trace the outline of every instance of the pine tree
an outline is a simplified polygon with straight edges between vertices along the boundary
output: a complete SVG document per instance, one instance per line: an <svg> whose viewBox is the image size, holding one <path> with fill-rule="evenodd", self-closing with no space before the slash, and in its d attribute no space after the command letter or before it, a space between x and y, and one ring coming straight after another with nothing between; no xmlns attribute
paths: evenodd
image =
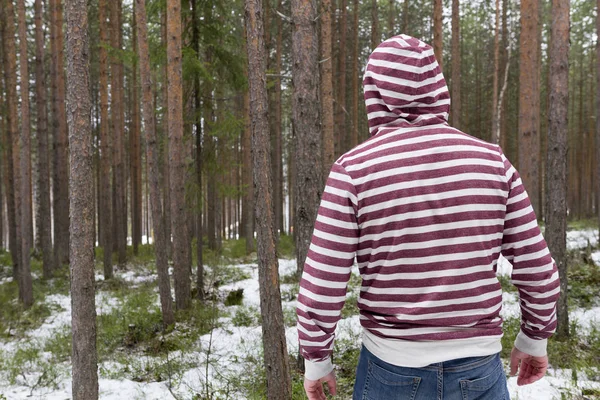
<svg viewBox="0 0 600 400"><path fill-rule="evenodd" d="M87 2L83 0L66 0L67 37L67 70L68 82L67 99L69 119L70 173L70 180L69 184L71 208L73 212L70 229L72 235L70 252L71 270L72 334L72 394L74 400L91 400L98 399L98 378L97 367L94 256L94 243L93 220L94 216L93 163L93 154L90 118L91 106L89 92L89 60L88 15Z"/></svg>

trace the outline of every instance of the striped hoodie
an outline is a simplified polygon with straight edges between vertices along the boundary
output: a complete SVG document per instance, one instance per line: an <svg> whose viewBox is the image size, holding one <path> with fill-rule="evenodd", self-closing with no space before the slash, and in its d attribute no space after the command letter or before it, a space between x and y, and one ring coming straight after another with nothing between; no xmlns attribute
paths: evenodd
<svg viewBox="0 0 600 400"><path fill-rule="evenodd" d="M371 138L336 160L327 180L300 284L297 307L300 353L306 360L306 377L317 380L333 370L331 359L335 331L346 297L347 284L356 258L362 281L358 305L364 345L379 358L389 363L407 367L419 367L452 359L493 354L501 350L502 322L502 290L496 275L496 267L501 254L513 264L512 281L519 291L522 322L515 346L525 353L538 356L546 355L546 341L556 328L556 301L560 292L557 269L539 229L533 209L518 173L499 148L448 126L449 94L443 75L430 46L412 37L400 35L383 42L369 58L363 82Z"/></svg>

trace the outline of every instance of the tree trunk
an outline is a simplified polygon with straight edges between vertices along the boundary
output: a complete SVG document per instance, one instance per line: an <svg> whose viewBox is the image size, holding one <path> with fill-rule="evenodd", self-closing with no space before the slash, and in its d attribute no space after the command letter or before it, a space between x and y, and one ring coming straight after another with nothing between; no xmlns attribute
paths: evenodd
<svg viewBox="0 0 600 400"><path fill-rule="evenodd" d="M596 104L596 146L595 150L596 156L596 177L595 182L596 184L595 188L596 194L596 212L598 216L598 223L600 228L600 40L597 40L596 44L597 70ZM600 0L597 0L597 7L596 30L598 37L600 37Z"/></svg>
<svg viewBox="0 0 600 400"><path fill-rule="evenodd" d="M74 400L91 400L98 399L98 387L96 333L96 311L95 306L94 271L93 192L93 151L90 118L91 107L89 92L89 62L87 4L86 0L66 0L67 30L67 65L68 85L67 98L70 127L69 132L70 158L70 200L73 213L70 229L72 236L70 252L71 270L72 332L72 394Z"/></svg>
<svg viewBox="0 0 600 400"><path fill-rule="evenodd" d="M190 239L187 227L187 210L185 202L185 187L186 167L184 154L183 131L182 63L181 42L181 0L167 0L167 51L168 65L167 70L169 94L168 101L169 159L171 215L171 229L173 237L173 254L176 309L188 309L191 304L190 266Z"/></svg>
<svg viewBox="0 0 600 400"><path fill-rule="evenodd" d="M499 144L499 139L500 135L498 117L499 119L498 110L498 94L500 55L500 0L496 0L495 5L496 9L495 20L494 58L494 70L492 86L493 86L492 101L492 143Z"/></svg>
<svg viewBox="0 0 600 400"><path fill-rule="evenodd" d="M275 209L276 232L283 233L283 174L282 151L282 97L281 80L283 45L283 21L278 15L276 21L277 33L275 53L275 62L274 66L276 75L273 94L274 100L274 125L275 123L273 150L274 155L273 160L273 168L274 172L273 177L274 201ZM278 0L277 10L283 14L282 4L282 0Z"/></svg>
<svg viewBox="0 0 600 400"><path fill-rule="evenodd" d="M519 104L519 170L524 184L530 196L532 205L536 213L540 213L539 190L539 167L540 161L539 157L540 139L539 131L540 121L540 88L538 70L539 59L538 44L538 0L522 0L521 5L520 64L520 74L519 83L520 87Z"/></svg>
<svg viewBox="0 0 600 400"><path fill-rule="evenodd" d="M122 227L124 220L126 220L125 185L124 156L124 109L125 105L123 93L123 66L118 56L114 55L111 61L111 109L113 140L113 175L114 189L113 194L114 198L113 203L115 207L113 211L113 232L116 246L112 245L118 252L118 261L120 265L124 265L126 261L126 239ZM114 50L120 51L122 46L121 19L121 0L109 0L111 19L110 23L111 29L111 45Z"/></svg>
<svg viewBox="0 0 600 400"><path fill-rule="evenodd" d="M395 23L395 14L396 10L395 5L395 0L389 0L388 15L388 27L387 38L392 37L395 35L395 31L394 27Z"/></svg>
<svg viewBox="0 0 600 400"><path fill-rule="evenodd" d="M336 125L337 130L336 134L337 138L336 155L341 155L347 148L346 138L345 137L347 133L346 126L346 49L347 27L347 9L346 0L341 0L340 8L341 16L338 29L340 37L339 41L338 68L338 94L337 98Z"/></svg>
<svg viewBox="0 0 600 400"><path fill-rule="evenodd" d="M332 37L331 32L331 0L322 0L321 31L321 91L322 112L323 128L323 168L322 177L328 176L329 171L335 160L334 147L334 110L333 87Z"/></svg>
<svg viewBox="0 0 600 400"><path fill-rule="evenodd" d="M51 30L52 78L53 100L53 137L54 148L53 169L54 173L53 186L54 228L54 237L55 255L58 266L69 262L69 221L70 215L69 208L70 204L68 187L69 189L68 134L65 105L65 95L63 35L63 13L61 0L50 0L50 11L52 18L50 25L53 29L54 36Z"/></svg>
<svg viewBox="0 0 600 400"><path fill-rule="evenodd" d="M33 290L32 285L30 251L32 246L31 240L33 236L32 231L33 226L31 200L31 144L30 121L28 56L27 45L27 31L25 9L25 0L17 0L20 50L20 63L21 119L21 132L19 145L20 155L20 167L21 177L20 181L21 205L21 258L19 288L19 298L27 308L33 304Z"/></svg>
<svg viewBox="0 0 600 400"><path fill-rule="evenodd" d="M378 9L377 0L372 0L372 18L371 41L371 50L374 50L379 44L381 40L379 30L379 22Z"/></svg>
<svg viewBox="0 0 600 400"><path fill-rule="evenodd" d="M152 80L151 76L147 32L145 0L136 0L136 21L138 41L138 53L140 69L140 76L142 87L142 110L146 143L147 176L149 183L149 191L153 226L155 235L154 249L155 249L159 289L164 327L169 326L175 322L173 310L168 267L167 241L165 227L165 220L162 207L162 201L161 186L159 181L160 173L158 146L154 117L155 107L152 91Z"/></svg>
<svg viewBox="0 0 600 400"><path fill-rule="evenodd" d="M7 192L9 199L9 230L12 226L12 233L10 239L10 250L13 262L13 276L19 284L19 288L21 293L20 268L21 264L21 212L20 159L18 125L17 94L15 27L13 0L5 0L3 9L4 17L3 45L5 82L6 86L7 126L7 145L9 160L9 186Z"/></svg>
<svg viewBox="0 0 600 400"><path fill-rule="evenodd" d="M359 65L358 61L359 55L359 43L360 39L359 24L359 0L354 0L353 15L354 19L353 24L354 41L353 42L353 57L351 78L352 80L352 124L350 142L350 148L354 148L359 143L358 124L358 109L359 93L358 89L359 73Z"/></svg>
<svg viewBox="0 0 600 400"><path fill-rule="evenodd" d="M140 105L138 91L138 71L137 58L133 58L132 85L132 100L131 119L132 127L130 135L131 151L130 159L131 159L131 184L132 188L131 193L132 237L133 254L137 256L141 242L142 218L142 181L141 158L140 125L140 118L139 113ZM137 29L135 23L135 16L136 10L134 1L133 5L132 26L132 46L133 52L137 47Z"/></svg>
<svg viewBox="0 0 600 400"><path fill-rule="evenodd" d="M246 241L246 254L250 254L255 251L253 222L254 216L252 169L252 151L251 147L252 135L252 128L250 114L250 95L249 90L244 92L244 129L242 135L243 162L242 179L243 184L242 215L243 230ZM246 34L246 26L244 29L244 52L248 55L248 42ZM248 66L246 64L246 75L249 75Z"/></svg>
<svg viewBox="0 0 600 400"><path fill-rule="evenodd" d="M112 153L113 154L111 135L109 127L108 90L108 59L106 47L109 43L107 28L109 27L107 19L107 14L108 8L105 0L99 0L99 23L100 37L99 56L100 94L100 115L101 113L100 132L101 152L100 167L102 172L100 178L101 195L100 202L103 217L101 222L102 226L102 243L104 251L104 257L103 261L104 269L104 279L111 279L113 275L112 255L113 251L113 218L111 180Z"/></svg>
<svg viewBox="0 0 600 400"><path fill-rule="evenodd" d="M566 249L567 207L566 193L567 187L567 148L569 85L569 31L570 27L569 6L569 0L552 0L552 16L550 50L549 93L550 99L548 117L548 135L546 209L546 232L545 236L550 250L559 270L561 293L558 304L558 317L557 338L566 339L569 333L568 306L567 302L568 290Z"/></svg>
<svg viewBox="0 0 600 400"><path fill-rule="evenodd" d="M461 96L461 77L462 73L461 68L460 26L460 0L452 0L452 65L451 94L451 123L453 127L460 130L462 126L461 121L461 113L462 109Z"/></svg>
<svg viewBox="0 0 600 400"><path fill-rule="evenodd" d="M38 165L38 193L39 225L40 230L39 235L42 252L43 272L44 278L51 278L55 265L53 255L51 229L50 185L49 174L50 167L48 157L49 153L48 142L48 120L47 107L46 84L44 68L44 39L42 5L42 0L35 0L35 26L36 60L35 64L36 72L37 141L38 145L37 157Z"/></svg>
<svg viewBox="0 0 600 400"><path fill-rule="evenodd" d="M258 254L263 343L268 399L291 399L291 383L279 285L278 264L276 252L276 239L274 231L274 220L272 204L271 173L269 151L268 100L266 84L266 59L262 18L262 0L245 0L246 29L248 41L249 83L251 102L253 149L252 154L254 170L256 221L258 236ZM317 55L316 42L308 51L314 51L315 60ZM314 32L314 14L309 24ZM307 3L305 9L309 10L311 6ZM300 28L296 22L295 29Z"/></svg>
<svg viewBox="0 0 600 400"><path fill-rule="evenodd" d="M433 14L434 24L434 38L433 42L434 52L437 60L440 66L440 69L443 70L443 31L442 27L443 23L443 7L442 0L434 0L434 9Z"/></svg>
<svg viewBox="0 0 600 400"><path fill-rule="evenodd" d="M409 0L404 0L403 9L403 26L402 33L409 35L410 35L409 30Z"/></svg>

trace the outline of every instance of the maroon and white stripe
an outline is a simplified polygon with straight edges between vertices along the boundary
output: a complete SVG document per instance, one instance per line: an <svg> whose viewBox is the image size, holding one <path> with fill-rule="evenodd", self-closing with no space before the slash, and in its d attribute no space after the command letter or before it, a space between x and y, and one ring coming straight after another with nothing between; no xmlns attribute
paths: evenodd
<svg viewBox="0 0 600 400"><path fill-rule="evenodd" d="M535 215L518 174L499 148L449 127L447 121L450 101L447 88L431 47L416 39L401 35L383 42L371 56L363 80L372 137L340 158L332 167L323 196L301 282L297 308L300 351L307 360L307 376L317 377L313 366L328 359L333 346L334 333L346 296L347 284L355 258L363 279L358 302L361 324L371 337L387 340L431 341L488 338L499 341L502 334L502 290L495 273L500 253L513 263L513 282L520 291L523 319L520 343L522 351L540 352L540 342L552 335L556 325L555 305L559 292L558 273L537 224Z"/></svg>

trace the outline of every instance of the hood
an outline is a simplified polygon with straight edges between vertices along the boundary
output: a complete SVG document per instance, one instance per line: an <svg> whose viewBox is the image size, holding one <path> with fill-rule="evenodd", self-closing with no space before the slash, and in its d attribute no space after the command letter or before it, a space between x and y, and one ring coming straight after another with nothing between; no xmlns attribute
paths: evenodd
<svg viewBox="0 0 600 400"><path fill-rule="evenodd" d="M447 123L450 106L450 98L448 89L440 67L435 57L433 48L424 42L406 35L400 35L391 38L380 44L371 55L367 64L363 81L365 99L371 137L375 135L383 128L392 128L413 127L437 124Z"/></svg>

